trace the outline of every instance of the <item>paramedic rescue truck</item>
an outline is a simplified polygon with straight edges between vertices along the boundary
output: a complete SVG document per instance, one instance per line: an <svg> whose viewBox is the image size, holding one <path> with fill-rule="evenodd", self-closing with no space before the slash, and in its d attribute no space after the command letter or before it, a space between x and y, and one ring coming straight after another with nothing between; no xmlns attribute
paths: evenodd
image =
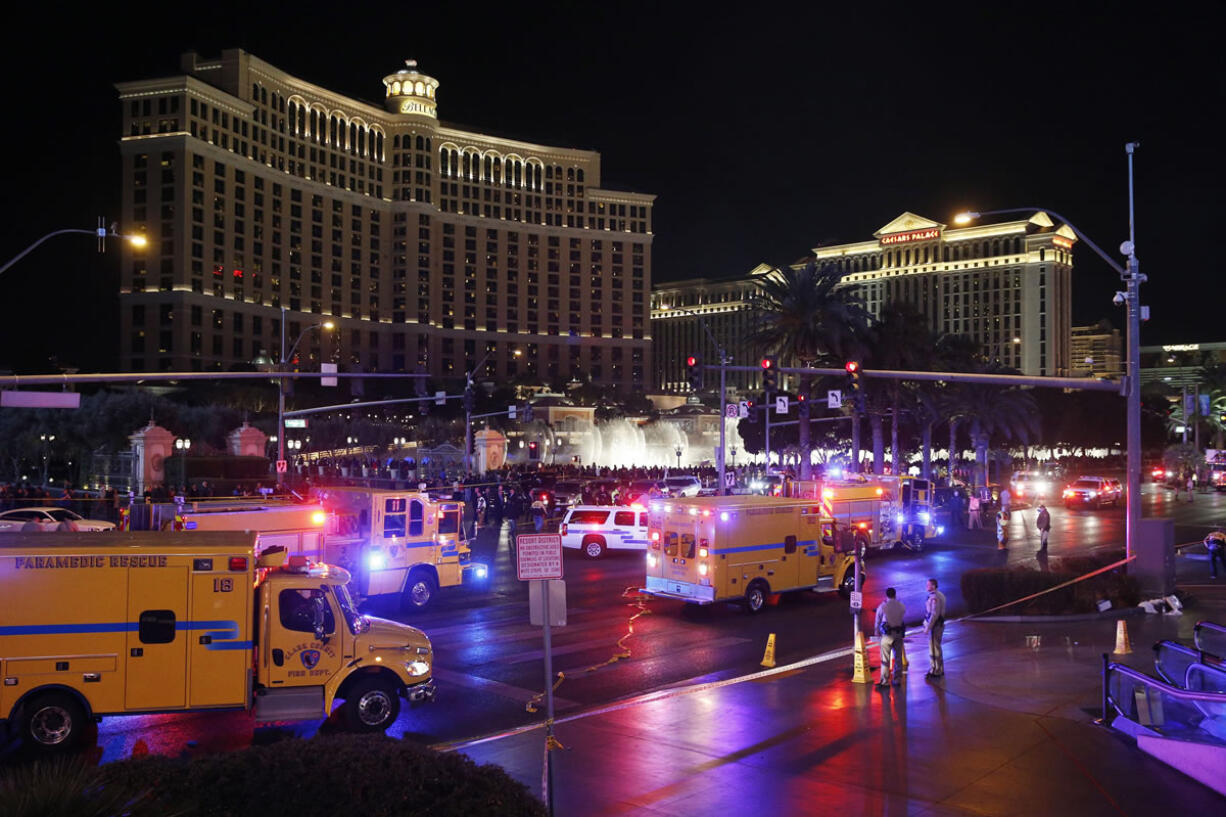
<svg viewBox="0 0 1226 817"><path fill-rule="evenodd" d="M317 492L329 516L326 531L325 561L343 566L354 574L356 593L364 597L396 595L400 597L402 608L408 611L422 610L430 604L439 589L484 580L489 573L486 565L472 562L470 550L462 527L464 503L459 501L433 501L426 493L349 487L330 487Z"/></svg>
<svg viewBox="0 0 1226 817"><path fill-rule="evenodd" d="M932 504L932 483L928 480L908 476L867 475L854 479L831 481L795 481L791 487L791 497L820 500L824 513L834 519L842 530L852 530L863 548L885 549L906 547L919 552L926 540L942 534L944 529L933 523Z"/></svg>
<svg viewBox="0 0 1226 817"><path fill-rule="evenodd" d="M342 719L353 731L383 731L398 717L401 696L415 702L434 698L432 643L424 633L406 625L359 615L346 587L350 575L339 567L309 564L298 556L285 565L285 552L277 548L254 560L255 534L127 532L104 537L82 533L0 534L0 735L8 727L36 751L66 750L78 741L90 719L122 714L240 708L253 711L256 722L327 719L337 699L343 699Z"/></svg>
<svg viewBox="0 0 1226 817"><path fill-rule="evenodd" d="M847 595L854 584L854 539L821 513L820 505L812 500L749 495L654 500L650 503L645 593L703 604L724 601L743 601L750 612L760 612L771 594L816 588L825 583Z"/></svg>

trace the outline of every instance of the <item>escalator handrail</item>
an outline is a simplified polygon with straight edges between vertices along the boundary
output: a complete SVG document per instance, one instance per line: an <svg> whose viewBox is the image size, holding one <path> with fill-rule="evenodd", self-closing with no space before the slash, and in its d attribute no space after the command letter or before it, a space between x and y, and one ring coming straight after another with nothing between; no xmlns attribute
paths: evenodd
<svg viewBox="0 0 1226 817"><path fill-rule="evenodd" d="M1181 682L1172 678L1164 671L1160 657L1162 650L1167 649L1191 657L1194 663L1198 662L1203 663L1206 655L1203 651L1188 646L1180 642L1167 639L1163 639L1153 645L1155 671L1160 675L1162 680L1173 685Z"/></svg>
<svg viewBox="0 0 1226 817"><path fill-rule="evenodd" d="M1194 628L1194 642L1197 648L1204 650L1200 643L1200 634L1202 630L1208 630L1222 634L1226 634L1226 627L1207 620L1202 620L1197 622ZM1212 653L1207 653L1216 658L1216 655Z"/></svg>
<svg viewBox="0 0 1226 817"><path fill-rule="evenodd" d="M1104 676L1104 684L1107 685L1110 674L1114 672L1139 682L1147 686L1154 687L1174 698L1192 701L1199 701L1211 703L1226 703L1226 693L1212 693L1192 691L1173 686L1160 679L1125 665L1112 662L1107 664Z"/></svg>

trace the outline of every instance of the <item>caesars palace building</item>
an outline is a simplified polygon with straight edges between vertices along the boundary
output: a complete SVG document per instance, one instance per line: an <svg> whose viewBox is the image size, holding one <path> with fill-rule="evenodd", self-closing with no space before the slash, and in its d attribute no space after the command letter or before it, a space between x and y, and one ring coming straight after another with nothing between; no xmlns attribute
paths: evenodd
<svg viewBox="0 0 1226 817"><path fill-rule="evenodd" d="M872 240L813 249L810 259L840 271L844 285L857 284L869 311L877 316L891 300L907 301L923 313L935 332L970 336L981 344L986 357L1030 375L1066 375L1070 373L1071 281L1074 231L1039 210L1028 218L955 228L906 212L876 231ZM706 333L718 338L738 365L753 365L762 353L746 341L755 324L757 279L772 272L770 267L762 264L747 275L721 280L699 279L658 284L651 299L656 386L667 391L687 391L685 356L700 353L708 363L719 362ZM756 389L759 377L740 374L731 383L740 389ZM707 372L706 389L713 385L712 372Z"/></svg>
<svg viewBox="0 0 1226 817"><path fill-rule="evenodd" d="M437 80L418 72L415 63L383 78L382 105L350 98L294 77L240 50L227 50L215 61L184 54L178 75L120 83L124 231L147 234L147 249L125 248L121 269L121 365L127 371L223 370L280 354L281 316L286 313L287 345L298 339L302 369L318 369L320 357L338 362L341 371L426 372L436 377L461 376L481 363L481 377L551 379L578 376L602 385L644 388L648 379L653 195L605 190L597 152L527 143L450 127L436 119ZM306 331L326 320L335 321L334 332Z"/></svg>

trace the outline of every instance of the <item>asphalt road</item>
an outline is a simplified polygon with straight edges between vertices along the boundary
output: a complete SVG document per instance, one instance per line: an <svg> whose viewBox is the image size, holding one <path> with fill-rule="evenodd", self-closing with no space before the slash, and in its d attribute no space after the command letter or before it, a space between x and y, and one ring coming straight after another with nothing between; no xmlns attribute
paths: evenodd
<svg viewBox="0 0 1226 817"><path fill-rule="evenodd" d="M613 554L596 561L566 551L567 626L552 630L553 669L566 675L554 698L558 715L665 687L744 674L758 669L769 634L777 635L776 660L782 664L848 645L853 631L848 603L834 591L788 594L757 616L732 603L701 607L640 596L632 591L644 582L642 553ZM542 630L528 624L527 585L516 580L509 527L481 529L474 543L474 558L493 567L486 587L444 590L431 610L411 616L392 608L371 607L364 612L405 621L424 630L434 641L439 694L435 702L405 708L390 732L433 745L458 741L543 720L544 707L534 714L525 707L544 690ZM964 612L958 577L970 568L1033 560L1039 542L1032 507L1013 513L1008 551L997 551L993 530L956 530L919 552L873 553L867 561L866 617L890 585L896 587L912 622L921 618L927 576L937 577L947 595L951 616ZM220 712L108 718L100 725L94 754L106 762L145 750L168 754L229 749L290 734L307 735L332 726L312 723L257 729L247 714ZM1069 510L1050 503L1053 520L1050 557L1122 548L1124 533L1123 509ZM1197 540L1226 518L1226 494L1200 494L1194 502L1173 500L1173 492L1145 485L1145 515L1175 517L1177 542Z"/></svg>

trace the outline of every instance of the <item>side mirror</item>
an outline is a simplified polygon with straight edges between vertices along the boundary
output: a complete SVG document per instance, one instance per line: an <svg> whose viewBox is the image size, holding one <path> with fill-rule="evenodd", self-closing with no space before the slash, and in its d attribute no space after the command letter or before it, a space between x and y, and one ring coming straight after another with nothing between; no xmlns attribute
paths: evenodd
<svg viewBox="0 0 1226 817"><path fill-rule="evenodd" d="M326 644L329 640L329 636L325 631L324 627L326 619L326 600L321 596L315 596L312 598L313 612L313 621L314 635L316 640Z"/></svg>

